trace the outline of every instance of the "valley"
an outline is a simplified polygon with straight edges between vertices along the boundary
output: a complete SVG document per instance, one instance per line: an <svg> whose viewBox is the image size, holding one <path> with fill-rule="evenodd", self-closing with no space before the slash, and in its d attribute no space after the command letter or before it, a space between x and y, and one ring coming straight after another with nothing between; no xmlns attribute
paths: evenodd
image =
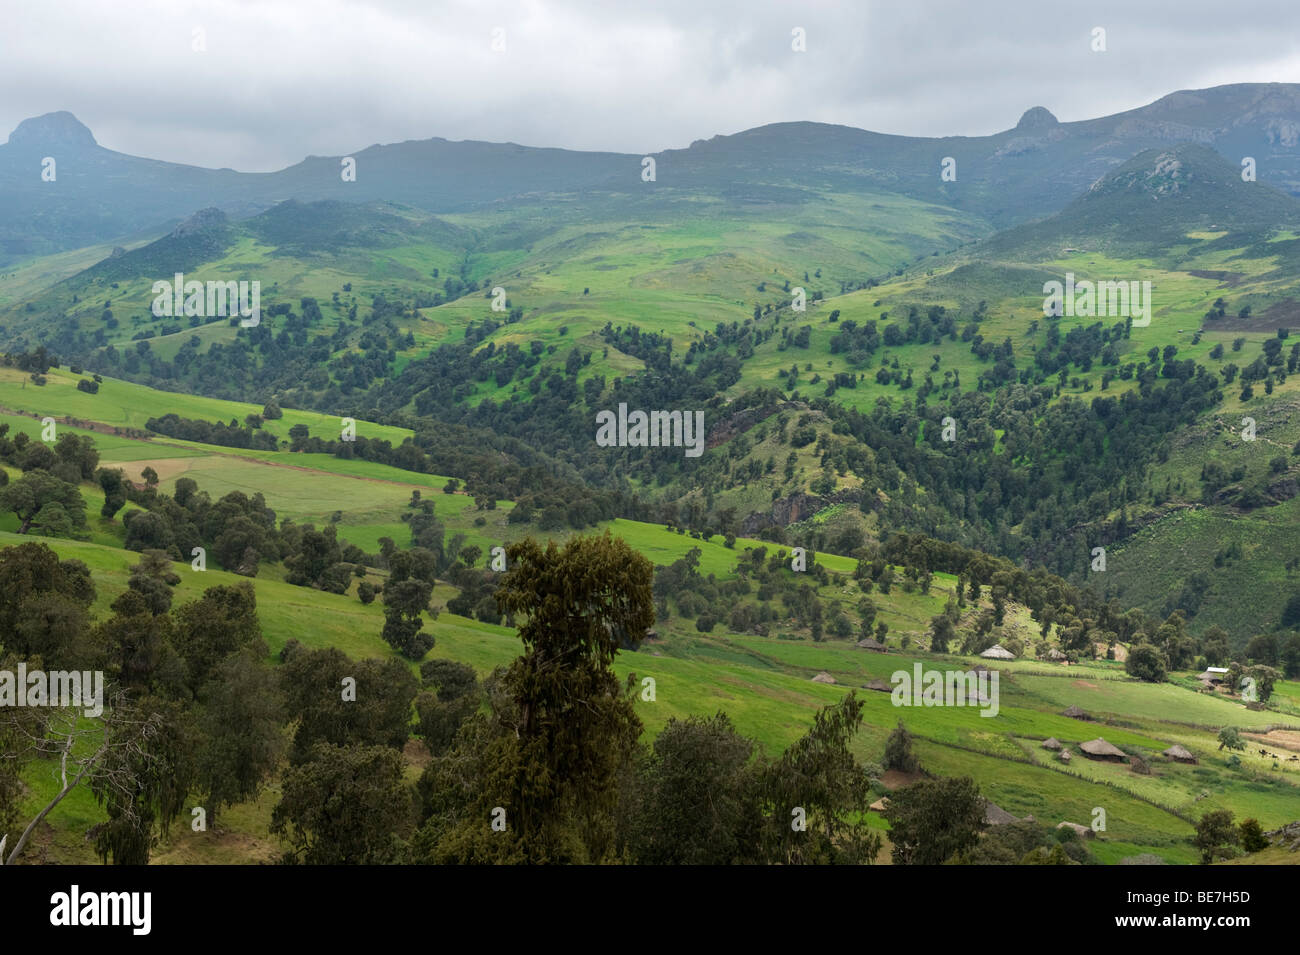
<svg viewBox="0 0 1300 955"><path fill-rule="evenodd" d="M1065 124L1037 109L997 136L926 140L816 124L778 124L657 153L656 179L640 179L640 157L433 139L363 149L350 183L322 156L266 177L190 167L164 174L104 148L67 112L26 120L0 150L4 253L0 261L0 580L0 657L57 661L87 650L157 714L173 776L155 778L139 806L109 788L74 787L29 833L19 864L350 862L682 861L645 834L674 817L673 745L721 776L699 775L735 798L709 861L918 861L898 835L912 786L970 778L987 804L982 833L947 861L1017 863L1053 856L1087 864L1300 861L1300 852L1204 844L1204 820L1222 811L1276 832L1300 817L1300 205L1295 151L1271 149L1269 120L1233 126L1246 100L1265 116L1296 114L1296 86L1246 85L1172 94L1136 114L1189 117L1219 133L1173 138L1115 116ZM0 827L11 845L61 791L60 758L46 747L0 786ZM945 705L891 691L914 673L966 673L992 667L994 707ZM314 815L321 792L361 777L380 780L351 807L376 827L354 846ZM35 198L15 170L56 140L69 150L40 236L25 230ZM816 850L791 848L784 785L805 773L825 782ZM186 309L180 275L207 288L255 283L260 321ZM507 778L534 841L488 843L477 822ZM563 638L601 662L559 688L546 642ZM1235 151L1270 147L1257 181L1243 178ZM364 689L357 717L331 697L346 678ZM74 211L110 172L94 224ZM564 791L558 766L570 758L590 773ZM761 830L761 856L744 856L740 834ZM93 159L109 171L73 180L67 171ZM73 726L81 752L100 743L93 728ZM199 831L186 823L201 806L216 823ZM941 159L956 156L958 179L940 180Z"/></svg>

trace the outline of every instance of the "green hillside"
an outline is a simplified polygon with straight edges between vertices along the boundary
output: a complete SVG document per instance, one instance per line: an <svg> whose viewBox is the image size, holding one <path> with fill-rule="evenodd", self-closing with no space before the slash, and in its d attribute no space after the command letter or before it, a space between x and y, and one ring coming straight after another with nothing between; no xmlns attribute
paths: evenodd
<svg viewBox="0 0 1300 955"><path fill-rule="evenodd" d="M1105 807L1108 823L1093 853L1105 863L1149 851L1171 862L1193 862L1189 838L1194 819L1210 808L1227 808L1273 827L1290 821L1300 798L1300 770L1246 751L1235 768L1217 751L1216 733L1228 724L1259 732L1300 730L1300 708L1259 712L1173 684L1143 685L1106 660L1069 666L1026 659L998 665L1002 678L997 716L985 719L976 708L899 708L887 694L864 689L865 725L854 741L855 752L868 763L880 761L886 736L900 718L916 738L922 765L932 773L973 775L989 797L1014 814L1088 823L1096 806ZM637 704L650 736L673 719L725 710L742 731L776 754L803 733L816 710L856 687L922 666L969 668L973 658L899 649L926 640L928 621L955 593L955 577L940 573L926 595L910 583L870 594L893 648L887 655L856 649L851 638L812 639L793 621L766 637L692 627L676 604L653 640L619 658L619 674L655 678L656 700ZM420 489L449 527L484 545L515 539L523 528L499 522L501 507L492 512L493 529L477 524L472 498L440 491L406 473L369 464L365 475L355 473L358 464L329 456L263 452L259 460L192 443L99 434L72 427L101 441L104 465L142 466L132 446L156 446L161 489L174 490L177 475L191 475L215 497L230 487L257 487L285 517L302 521L335 504L348 515L339 524L340 536L382 528L405 529L400 519L412 490ZM341 595L292 585L273 564L252 579L271 667L290 640L311 648L338 647L353 658L398 658L380 637L383 607L355 599L360 579L383 580L384 570L371 567ZM231 808L217 833L176 832L158 848L156 862L245 862L271 858L279 851L266 832L274 786L258 800ZM661 568L698 551L698 570L722 583L735 582L745 551L772 544L740 537L731 543L672 532L662 526L621 520L607 526ZM466 661L484 676L519 652L514 631L444 611L426 625L437 642L431 658ZM63 557L84 561L96 581L95 613L103 616L126 585L135 555L121 549L120 519L91 518L93 541L45 540ZM76 833L95 820L96 806L81 793L59 804L40 839L39 857L46 862L91 861L89 849ZM1151 763L1152 773L1142 776L1125 767L1076 758L1068 767L1048 757L1039 744L1051 735L1071 746L1098 735ZM851 613L865 592L853 578L855 559L820 553L814 559L830 575L810 580L822 601ZM200 574L179 562L176 605L199 597L205 589L247 579L213 567ZM53 794L47 763L38 760L29 771L28 811ZM1170 763L1157 754L1177 741L1202 759L1196 768ZM1021 634L1022 609L1013 607L995 636L1008 641ZM10 415L10 427L38 437L40 421ZM1070 703L1084 708L1096 722L1086 723L1059 715ZM1300 683L1278 686L1279 706L1300 695ZM458 589L439 582L433 601L443 605ZM10 529L0 531L0 545L12 546L25 540ZM141 393L155 406L168 407L169 395ZM275 474L293 473L279 500ZM86 485L83 492L93 509L102 497ZM833 685L810 681L819 672L833 675ZM967 612L991 607L987 595ZM379 494L376 481L394 492Z"/></svg>
<svg viewBox="0 0 1300 955"><path fill-rule="evenodd" d="M44 660L84 648L166 720L154 740L178 774L133 797L76 790L42 822L22 862L266 862L317 851L283 820L316 771L377 780L362 819L413 807L374 843L338 850L350 860L504 861L469 815L500 807L568 819L545 848L564 861L606 861L659 851L644 829L677 825L664 795L681 744L702 774L730 765L760 829L808 794L782 788L807 774L856 807L821 833L823 858L855 858L858 837L889 836L917 783L969 776L998 808L1036 821L1040 848L1059 823L1107 822L1085 846L1060 835L1074 862L1197 861L1196 824L1219 809L1276 829L1300 816L1300 199L1245 177L1227 155L1256 133L1221 142L1201 127L1256 95L1243 86L1138 112L1203 130L1193 145L1111 121L1064 125L1040 108L997 137L920 140L812 124L780 124L659 153L659 179L620 178L630 157L433 140L363 151L364 185L343 199L308 186L335 163L319 157L272 176L277 202L240 173L194 170L135 213L105 198L99 213L152 230L112 245L68 228L39 245L17 228L0 282L0 654ZM889 691L915 668L952 675L992 666L999 681L986 705L908 705ZM32 817L60 790L55 759L43 753L0 789L0 829ZM176 309L170 283L181 272L187 282L258 282L259 315L213 314L203 293ZM220 755L202 744L235 727L251 734L234 798L202 775ZM30 122L0 155L0 169L54 128L97 157L90 132L65 113ZM221 812L212 832L189 831L180 813L205 794ZM354 671L368 696L354 714L325 707ZM745 835L773 861L796 861L781 830ZM161 215L197 187L215 197L174 223ZM131 192L137 160L99 156ZM690 426L637 435L636 415ZM936 163L955 153L961 175L939 180ZM978 842L979 851L1012 853L995 831ZM436 183L416 175L434 158L449 163Z"/></svg>

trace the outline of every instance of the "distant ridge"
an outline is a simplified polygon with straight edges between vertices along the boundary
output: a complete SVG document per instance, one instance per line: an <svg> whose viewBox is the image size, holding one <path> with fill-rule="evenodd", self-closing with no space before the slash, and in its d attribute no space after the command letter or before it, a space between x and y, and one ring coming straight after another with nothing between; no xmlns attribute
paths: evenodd
<svg viewBox="0 0 1300 955"><path fill-rule="evenodd" d="M1243 84L1171 93L1146 106L1098 119L1062 123L1043 105L1029 108L1012 128L989 136L925 138L888 135L844 126L798 122L774 124L694 142L689 148L656 152L657 175L653 184L641 181L641 155L582 151L438 138L367 147L351 154L359 167L355 183L341 180L340 157L312 157L272 174L253 174L183 165L130 156L104 148L71 112L59 111L22 121L0 148L0 262L165 230L200 208L214 207L235 218L249 216L285 199L397 202L435 213L465 211L503 203L539 203L559 197L596 197L610 194L704 196L738 204L804 202L841 192L895 192L986 218L992 231L1053 215L1106 174L1145 150L1187 143L1203 144L1234 165L1247 155L1256 160L1260 182L1300 195L1300 84ZM40 160L48 155L59 164L56 181L42 180ZM957 180L944 182L938 173L945 157L955 160Z"/></svg>
<svg viewBox="0 0 1300 955"><path fill-rule="evenodd" d="M1008 230L982 244L989 253L1028 259L1055 258L1075 247L1089 250L1139 248L1151 253L1186 241L1187 232L1201 230L1227 233L1223 240L1229 247L1242 244L1242 237L1264 240L1272 229L1293 226L1300 218L1300 200L1260 182L1244 182L1240 169L1206 146L1184 144L1144 151L1100 179L1057 214L1044 221ZM1141 230L1132 228L1139 221Z"/></svg>

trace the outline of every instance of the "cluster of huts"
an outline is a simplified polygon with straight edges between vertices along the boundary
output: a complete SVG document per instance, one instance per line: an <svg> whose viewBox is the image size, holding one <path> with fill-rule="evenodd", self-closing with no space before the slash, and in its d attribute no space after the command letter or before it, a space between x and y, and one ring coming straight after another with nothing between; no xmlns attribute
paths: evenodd
<svg viewBox="0 0 1300 955"><path fill-rule="evenodd" d="M1077 743L1078 752L1086 758L1095 760L1128 763L1131 759L1125 752L1101 737ZM1019 822L1035 822L1033 815L1019 817L986 800L984 821L989 827ZM1180 744L1173 744L1161 753L1169 761L1195 765L1198 761L1194 754ZM1057 738L1051 736L1041 744L1043 749L1056 753L1059 760L1064 763L1069 763L1073 757L1068 746ZM1096 836L1095 830L1087 826L1063 820L1055 827L1072 829L1080 838L1090 839ZM1092 718L1077 705L1071 705L1061 715L1088 722ZM871 811L883 812L889 807L889 796L883 796L870 806ZM1144 763L1137 757L1133 757L1134 763Z"/></svg>
<svg viewBox="0 0 1300 955"><path fill-rule="evenodd" d="M1036 823L1036 819L1031 813L1019 818L986 798L985 802L984 823L990 827L1019 823ZM1087 839L1095 838L1096 833L1090 827L1067 821L1063 821L1057 824L1056 829L1067 828L1073 830L1080 838ZM870 806L870 810L884 814L890 803L889 796L883 796Z"/></svg>
<svg viewBox="0 0 1300 955"><path fill-rule="evenodd" d="M1017 655L999 644L995 644L979 654L982 658L1000 660L1015 660ZM855 643L857 648L880 653L888 652L887 646L871 637L867 637ZM1057 648L1052 646L1041 658L1052 662L1067 662L1067 655ZM1222 672L1226 675L1226 669Z"/></svg>
<svg viewBox="0 0 1300 955"><path fill-rule="evenodd" d="M1129 763L1129 757L1121 750L1101 737L1078 743L1078 750L1084 756L1093 760ZM1196 756L1180 744L1175 744L1162 751L1162 755L1171 761L1189 764L1198 763ZM1068 747L1055 737L1050 737L1041 744L1042 748L1057 754L1058 761L1069 763L1073 757ZM1090 720L1089 714L1076 705L1070 705L1061 715L1084 721Z"/></svg>

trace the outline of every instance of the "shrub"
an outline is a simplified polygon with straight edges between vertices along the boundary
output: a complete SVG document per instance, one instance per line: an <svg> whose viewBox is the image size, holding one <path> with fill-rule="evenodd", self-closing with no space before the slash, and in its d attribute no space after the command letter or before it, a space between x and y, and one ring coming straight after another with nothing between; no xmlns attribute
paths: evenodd
<svg viewBox="0 0 1300 955"><path fill-rule="evenodd" d="M1233 855L1232 849L1238 842L1238 831L1233 825L1233 813L1229 810L1214 810L1204 814L1196 825L1196 833L1193 843L1200 852L1203 863L1208 864L1216 858L1227 858Z"/></svg>
<svg viewBox="0 0 1300 955"><path fill-rule="evenodd" d="M919 762L912 750L912 737L900 719L896 728L887 739L882 765L885 770L893 769L908 773L915 772L919 767Z"/></svg>
<svg viewBox="0 0 1300 955"><path fill-rule="evenodd" d="M1263 832L1261 824L1255 818L1249 818L1242 821L1240 825L1240 844L1247 853L1252 853L1260 851L1268 847L1269 843Z"/></svg>
<svg viewBox="0 0 1300 955"><path fill-rule="evenodd" d="M1145 682L1157 683L1164 682L1166 675L1166 661L1163 655L1157 648L1149 644L1141 644L1131 649L1125 664L1126 673Z"/></svg>

